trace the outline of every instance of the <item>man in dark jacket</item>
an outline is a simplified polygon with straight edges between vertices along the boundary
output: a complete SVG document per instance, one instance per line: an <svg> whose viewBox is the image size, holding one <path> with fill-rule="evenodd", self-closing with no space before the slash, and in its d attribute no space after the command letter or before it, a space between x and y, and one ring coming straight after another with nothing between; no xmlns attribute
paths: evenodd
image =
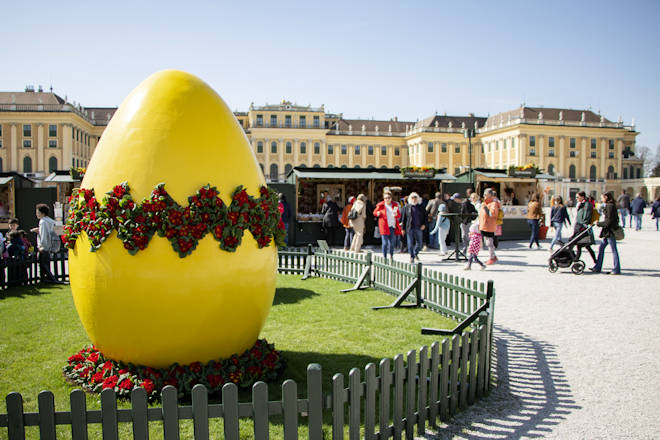
<svg viewBox="0 0 660 440"><path fill-rule="evenodd" d="M642 198L639 192L630 204L631 216L631 228L632 226L632 220L634 217L635 223L635 230L640 232L642 225L642 217L645 209L647 205L645 200Z"/></svg>
<svg viewBox="0 0 660 440"><path fill-rule="evenodd" d="M475 207L471 201L468 195L462 203L460 212L463 216L461 220L460 226L462 239L462 252L466 254L469 241L469 228L470 224L477 216L477 211Z"/></svg>
<svg viewBox="0 0 660 440"><path fill-rule="evenodd" d="M630 196L627 194L625 189L622 189L621 195L617 199L619 218L620 217L622 224L625 229L626 218L630 213ZM629 226L632 227L632 219L631 217Z"/></svg>
<svg viewBox="0 0 660 440"><path fill-rule="evenodd" d="M435 224L439 207L444 203L442 197L442 193L436 191L435 198L427 204L426 209L428 219L428 223L431 227L432 230ZM435 249L439 247L437 234L432 234L429 238L429 247Z"/></svg>
<svg viewBox="0 0 660 440"><path fill-rule="evenodd" d="M422 247L423 237L423 232L426 227L426 212L420 203L419 197L417 193L413 192L408 196L408 202L403 209L400 221L401 228L405 233L407 241L407 245L410 256L410 262L414 263L415 259L419 260L418 254Z"/></svg>
<svg viewBox="0 0 660 440"><path fill-rule="evenodd" d="M325 230L325 239L329 246L333 246L336 231L339 224L339 208L330 195L325 196L325 202L322 207L321 212L323 216L323 222L322 224Z"/></svg>

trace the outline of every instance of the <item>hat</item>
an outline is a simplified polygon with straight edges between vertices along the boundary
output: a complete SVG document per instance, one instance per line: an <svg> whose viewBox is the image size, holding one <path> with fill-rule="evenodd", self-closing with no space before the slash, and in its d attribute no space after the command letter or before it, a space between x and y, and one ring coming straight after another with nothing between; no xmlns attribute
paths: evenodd
<svg viewBox="0 0 660 440"><path fill-rule="evenodd" d="M353 196L349 197L348 202L349 203L354 203L356 199L354 198L356 197Z"/></svg>
<svg viewBox="0 0 660 440"><path fill-rule="evenodd" d="M451 197L452 201L453 200L457 198L461 198L461 197L460 193L454 193Z"/></svg>

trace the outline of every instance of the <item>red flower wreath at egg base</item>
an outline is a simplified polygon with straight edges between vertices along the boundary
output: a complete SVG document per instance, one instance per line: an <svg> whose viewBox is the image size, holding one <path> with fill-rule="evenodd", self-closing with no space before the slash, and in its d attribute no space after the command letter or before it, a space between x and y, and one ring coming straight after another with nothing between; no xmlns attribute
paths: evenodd
<svg viewBox="0 0 660 440"><path fill-rule="evenodd" d="M138 203L133 200L128 183L124 182L106 194L101 202L97 200L92 189L76 189L70 199L70 209L64 230L65 245L72 250L79 235L84 231L90 240L92 251L98 250L114 229L128 252L132 255L146 248L154 233L169 240L173 248L182 258L190 254L208 232L220 243L219 248L233 253L241 243L244 232L249 229L260 248L268 246L273 239L278 247L284 245L284 225L279 215L277 196L275 192L263 186L259 188L259 197L250 196L241 185L232 192L230 205L226 205L220 198L216 188L206 185L188 198L189 206L181 207L164 189L165 184L158 184L149 197Z"/></svg>
<svg viewBox="0 0 660 440"><path fill-rule="evenodd" d="M205 364L198 362L183 366L176 364L164 369L158 369L121 363L107 358L93 346L89 346L68 358L68 363L63 369L63 375L70 384L81 386L86 392L99 393L106 389L113 389L119 397L129 398L133 388L140 387L145 389L149 401L158 400L163 387L169 385L176 387L179 397L189 396L193 387L197 384L203 384L211 394L219 393L225 383L233 383L245 390L258 381L273 382L284 372L285 363L280 353L264 340L257 340L253 346L240 355L233 355L227 359L212 361Z"/></svg>

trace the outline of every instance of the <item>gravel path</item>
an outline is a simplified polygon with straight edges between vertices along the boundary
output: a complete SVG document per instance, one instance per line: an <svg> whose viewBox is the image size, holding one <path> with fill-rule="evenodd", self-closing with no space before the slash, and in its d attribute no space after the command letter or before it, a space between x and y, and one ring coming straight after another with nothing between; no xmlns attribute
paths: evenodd
<svg viewBox="0 0 660 440"><path fill-rule="evenodd" d="M495 322L496 363L495 367L497 384L489 396L455 417L436 434L429 433L429 439L542 438L573 439L643 439L660 438L660 306L660 234L646 217L647 224L641 232L626 229L626 239L618 244L623 274L619 276L587 273L577 276L564 268L552 275L547 269L549 239L542 243L546 250L529 250L524 242L502 242L498 251L499 262L485 270L462 271L464 263L438 262L438 256L427 251L420 255L423 262L440 270L480 280L494 279L496 291ZM611 270L612 257L608 250L603 270ZM582 258L590 268L591 259L585 251ZM407 262L407 255L399 254L395 258Z"/></svg>

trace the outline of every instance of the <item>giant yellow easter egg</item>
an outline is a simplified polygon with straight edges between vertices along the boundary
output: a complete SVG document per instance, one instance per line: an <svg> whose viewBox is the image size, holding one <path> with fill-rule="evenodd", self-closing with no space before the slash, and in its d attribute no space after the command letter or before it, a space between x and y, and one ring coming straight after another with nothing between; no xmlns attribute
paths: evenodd
<svg viewBox="0 0 660 440"><path fill-rule="evenodd" d="M239 246L232 252L220 249L212 234L206 234L189 254L182 258L173 248L168 238L154 235L146 247L133 255L127 252L115 229L93 253L90 249L90 235L81 232L69 254L70 281L76 309L91 341L107 356L116 360L155 367L165 367L175 362L186 364L222 358L241 353L255 342L269 313L275 290L277 257L275 244L260 248L250 231L245 231ZM190 205L188 198L205 185L216 187L225 206L230 204L233 190L242 185L250 196L257 197L265 181L247 138L229 108L215 91L195 76L177 70L166 70L154 74L141 83L121 104L104 133L94 153L81 186L94 192L98 201L118 184L127 182L134 201L147 199L157 185L164 183L164 188L174 201L182 207Z"/></svg>

